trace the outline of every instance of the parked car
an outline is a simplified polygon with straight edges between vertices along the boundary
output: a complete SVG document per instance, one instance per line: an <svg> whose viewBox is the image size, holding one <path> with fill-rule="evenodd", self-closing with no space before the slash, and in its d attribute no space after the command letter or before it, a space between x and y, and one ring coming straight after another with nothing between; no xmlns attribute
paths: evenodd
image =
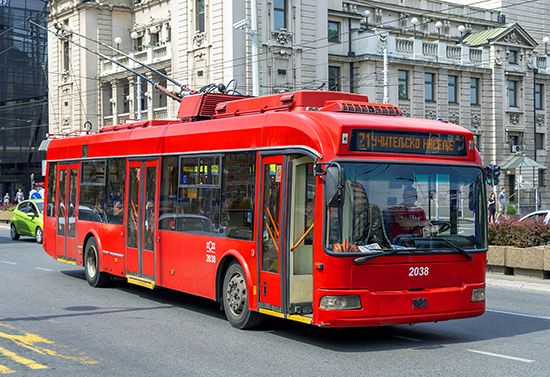
<svg viewBox="0 0 550 377"><path fill-rule="evenodd" d="M42 243L43 239L43 200L25 200L19 203L13 213L10 225L10 233L12 240L18 240L22 236L28 236L36 238L37 243Z"/></svg>
<svg viewBox="0 0 550 377"><path fill-rule="evenodd" d="M528 215L522 217L519 221L524 221L528 219L537 221L542 222L547 225L549 225L550 223L550 210L541 210L526 214Z"/></svg>

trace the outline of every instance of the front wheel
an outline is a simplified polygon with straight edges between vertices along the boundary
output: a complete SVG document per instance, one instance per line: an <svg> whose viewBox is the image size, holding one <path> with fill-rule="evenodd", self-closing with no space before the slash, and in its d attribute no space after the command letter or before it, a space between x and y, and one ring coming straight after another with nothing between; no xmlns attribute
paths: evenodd
<svg viewBox="0 0 550 377"><path fill-rule="evenodd" d="M259 313L250 311L249 307L246 280L243 270L239 263L233 262L226 271L223 284L223 305L226 316L231 325L240 329L249 329L257 326L261 323L262 317Z"/></svg>
<svg viewBox="0 0 550 377"><path fill-rule="evenodd" d="M38 244L42 244L43 240L43 232L41 228L37 226L35 234L36 241Z"/></svg>
<svg viewBox="0 0 550 377"><path fill-rule="evenodd" d="M12 240L19 240L20 236L14 224L12 223L10 227L10 235Z"/></svg>
<svg viewBox="0 0 550 377"><path fill-rule="evenodd" d="M84 255L84 266L86 279L90 286L97 287L103 287L108 285L111 280L111 278L109 274L100 271L99 266L99 255L97 245L95 238L91 237L86 243Z"/></svg>

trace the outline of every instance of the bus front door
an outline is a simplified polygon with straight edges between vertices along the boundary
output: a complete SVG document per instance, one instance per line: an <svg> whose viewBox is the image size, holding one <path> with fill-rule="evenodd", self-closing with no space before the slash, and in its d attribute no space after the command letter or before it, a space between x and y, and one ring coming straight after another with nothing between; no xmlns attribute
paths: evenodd
<svg viewBox="0 0 550 377"><path fill-rule="evenodd" d="M158 160L149 160L145 161L129 161L127 175L128 179L126 219L126 274L129 282L151 288L155 286L157 215L155 210L157 203L157 180Z"/></svg>
<svg viewBox="0 0 550 377"><path fill-rule="evenodd" d="M284 212L286 208L284 204L286 195L286 183L284 168L285 156L269 156L262 159L262 190L260 211L261 227L261 232L258 236L260 269L259 278L259 300L260 312L262 308L282 313L284 309L282 303L287 301L282 299L284 295L284 284L286 252L287 247L285 219Z"/></svg>
<svg viewBox="0 0 550 377"><path fill-rule="evenodd" d="M57 181L56 216L56 258L67 263L76 263L76 211L77 205L76 200L77 196L78 170L78 164L60 164L58 167Z"/></svg>

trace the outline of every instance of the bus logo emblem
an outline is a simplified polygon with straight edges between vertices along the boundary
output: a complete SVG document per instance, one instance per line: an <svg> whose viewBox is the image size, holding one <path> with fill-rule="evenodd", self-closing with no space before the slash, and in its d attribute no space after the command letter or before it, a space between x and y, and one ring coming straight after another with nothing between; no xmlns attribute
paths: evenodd
<svg viewBox="0 0 550 377"><path fill-rule="evenodd" d="M426 309L427 307L427 299L421 298L416 298L418 299L413 299L413 309Z"/></svg>
<svg viewBox="0 0 550 377"><path fill-rule="evenodd" d="M210 241L209 241L207 242L206 243L206 249L207 253L215 253L216 248L216 244L214 242Z"/></svg>

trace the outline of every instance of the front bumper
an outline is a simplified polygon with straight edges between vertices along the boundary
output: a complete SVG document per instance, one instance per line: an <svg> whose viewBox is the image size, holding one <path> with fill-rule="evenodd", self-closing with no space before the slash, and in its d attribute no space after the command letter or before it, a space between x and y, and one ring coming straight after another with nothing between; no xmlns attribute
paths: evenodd
<svg viewBox="0 0 550 377"><path fill-rule="evenodd" d="M446 320L479 316L485 312L485 301L477 302L471 302L472 289L485 288L485 283L477 284L464 284L460 287L452 287L415 290L373 291L363 290L344 290L322 289L318 290L316 313L313 324L324 327L356 327L377 326L442 321ZM361 299L361 309L351 310L323 310L318 307L320 298L326 295L358 295Z"/></svg>

